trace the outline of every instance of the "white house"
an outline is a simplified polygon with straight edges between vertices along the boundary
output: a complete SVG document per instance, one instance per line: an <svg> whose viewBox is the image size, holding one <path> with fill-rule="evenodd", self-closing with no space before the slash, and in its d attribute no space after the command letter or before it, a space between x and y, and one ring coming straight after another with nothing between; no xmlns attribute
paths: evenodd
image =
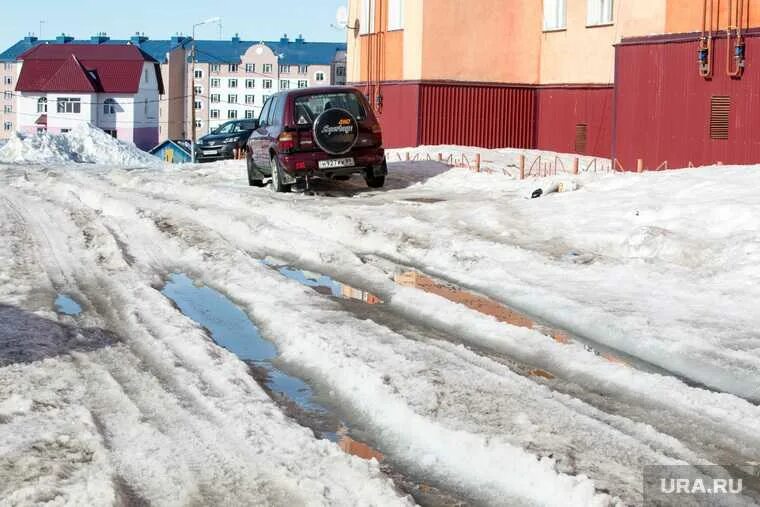
<svg viewBox="0 0 760 507"><path fill-rule="evenodd" d="M59 133L67 131L80 123L89 123L108 132L116 138L133 143L145 151L159 143L159 97L163 92L159 63L136 46L129 44L97 45L68 45L38 45L19 56L22 63L16 87L19 131L30 133L42 132Z"/></svg>

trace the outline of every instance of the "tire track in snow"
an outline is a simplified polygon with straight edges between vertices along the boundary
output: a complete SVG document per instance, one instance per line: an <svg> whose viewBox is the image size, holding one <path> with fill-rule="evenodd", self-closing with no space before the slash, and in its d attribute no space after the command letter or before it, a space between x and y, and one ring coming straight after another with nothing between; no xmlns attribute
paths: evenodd
<svg viewBox="0 0 760 507"><path fill-rule="evenodd" d="M220 250L218 238L213 231L199 232L187 232L187 229L193 229L193 227L184 223L180 224L173 224L167 217L162 216L157 220L166 225L165 231L171 234L178 234L186 240L189 240L188 248L197 248L199 240L211 236L215 237L214 246L203 247L210 251L211 249ZM457 398L457 402L453 404L458 408L464 407L462 410L466 412L477 412L469 407L467 401L467 394L473 390L468 387L460 387L464 390ZM620 424L620 420L614 422L625 430L617 437L623 439L622 435L627 431L636 435L640 438L648 432L645 428L634 429L636 424L627 423ZM494 400L514 399L517 393L511 393L511 396L504 393L500 394L492 394L490 397ZM605 419L611 422L616 418L596 413L591 416L599 420ZM690 454L685 449L681 448L672 440L669 444L678 449L676 453L682 455L685 453ZM452 363L444 363L448 366L442 366L436 369L439 371L449 371L455 369ZM476 425L468 430L472 431L484 428L484 420L479 420ZM553 452L557 453L557 449L549 449L543 448L544 455L547 455ZM498 410L494 415L498 422L504 419L503 414L498 414ZM470 364L474 367L479 366L472 358L469 358ZM413 356L417 355L420 351L415 350L412 356L408 356L407 360L411 360ZM466 385L461 379L456 383L460 386ZM258 263L257 259L249 258L249 262ZM577 473L572 467L566 471L572 473ZM230 248L234 251L238 249L230 244ZM657 446L663 446L662 442L657 442ZM576 405L573 400L568 406ZM412 389L398 389L407 392ZM690 458L695 459L696 455L689 455ZM540 446L536 446L535 450L540 450ZM480 373L486 374L485 370ZM578 410L577 406L572 409ZM566 423L564 428L568 429ZM631 442L627 443L632 447ZM456 346L451 348L456 350ZM489 365L495 369L494 365ZM240 266L239 261L236 265ZM463 416L460 412L459 417Z"/></svg>
<svg viewBox="0 0 760 507"><path fill-rule="evenodd" d="M102 266L99 261L111 261L110 256L119 254L118 243L101 224L102 218L86 208L78 208L88 212L92 235L98 242L86 246L82 251L96 250L91 259L81 259L74 276L61 266L68 264L57 255L54 265L58 266L69 284L99 286L106 295L95 300L86 319L100 319L125 333L131 351L111 349L98 354L78 355L81 373L98 378L87 385L94 390L91 395L102 402L93 406L111 443L119 442L112 455L118 461L131 489L159 504L170 504L193 497L205 504L228 504L232 502L281 504L304 503L306 491L317 492L314 482L332 466L343 467L343 475L348 481L365 467L322 445L312 446L307 450L321 454L326 461L299 479L292 465L272 461L267 468L249 466L260 460L260 452L246 446L246 440L257 430L246 423L231 431L228 418L213 417L233 401L225 399L229 389L224 380L212 378L220 374L215 368L200 369L185 357L178 356L155 339L151 344L160 346L158 352L145 350L148 343L133 334L143 334L144 323L134 318L142 312L147 316L162 305L150 307L150 298L135 310L129 310L131 291L137 282L128 272L120 273L129 264L123 262L118 266ZM253 410L262 414L252 419L262 423L261 416L273 418L273 432L284 424L282 416L252 381L236 385L250 397L237 412L243 417ZM192 335L202 344L201 349L213 349L204 334L183 317L149 286L145 286L173 317L187 332L179 337L184 341ZM59 219L54 230L42 230L41 235L60 245L61 230L79 230L77 225ZM175 489L166 490L163 470L181 470L184 463L189 464L188 475L175 476ZM348 490L338 482L333 483L334 492L324 491L324 502L342 503L352 495L333 497ZM157 458L156 453L147 452L151 442L156 442L153 448L165 452L153 474L146 474L144 466ZM134 428L127 429L119 416L131 411L137 416ZM197 393L181 384L181 379L199 382ZM112 398L105 397L98 386L113 384ZM77 204L65 198L57 204L65 210ZM286 449L301 456L307 449L302 447ZM151 436L170 439L160 444ZM321 503L318 496L311 496L310 501ZM185 453L180 459L175 452L184 449ZM267 439L276 440L280 435L270 434ZM285 472L282 479L275 479L278 472ZM216 354L222 367L225 359ZM104 315L94 315L97 307ZM142 453L142 457L135 460L135 453ZM135 384L136 379L144 379L142 384ZM263 432L271 432L265 425ZM164 398L149 399L158 395Z"/></svg>
<svg viewBox="0 0 760 507"><path fill-rule="evenodd" d="M204 234L200 234L197 236L202 237L203 237Z"/></svg>

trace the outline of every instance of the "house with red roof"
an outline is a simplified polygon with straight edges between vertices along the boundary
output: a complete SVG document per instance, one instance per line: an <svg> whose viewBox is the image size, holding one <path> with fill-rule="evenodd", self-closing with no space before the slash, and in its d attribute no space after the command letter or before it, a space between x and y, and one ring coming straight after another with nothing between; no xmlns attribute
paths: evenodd
<svg viewBox="0 0 760 507"><path fill-rule="evenodd" d="M16 93L19 131L31 134L43 132L56 133L66 132L78 125L87 123L104 130L118 139L133 143L145 151L159 143L159 97L164 93L159 62L133 44L91 45L80 44L52 45L41 44L34 47L20 55L21 66L16 86Z"/></svg>

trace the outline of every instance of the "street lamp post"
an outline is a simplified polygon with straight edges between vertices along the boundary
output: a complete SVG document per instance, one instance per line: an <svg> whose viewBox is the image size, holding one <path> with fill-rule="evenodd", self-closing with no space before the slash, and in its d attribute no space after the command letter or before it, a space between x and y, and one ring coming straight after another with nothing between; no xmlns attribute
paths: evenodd
<svg viewBox="0 0 760 507"><path fill-rule="evenodd" d="M191 130L192 134L191 139L191 155L192 163L196 163L196 139L197 135L196 124L196 114L195 101L196 97L195 88L195 84L196 48L196 28L203 25L211 23L220 23L221 19L218 17L214 17L200 22L193 25L192 36L191 59Z"/></svg>

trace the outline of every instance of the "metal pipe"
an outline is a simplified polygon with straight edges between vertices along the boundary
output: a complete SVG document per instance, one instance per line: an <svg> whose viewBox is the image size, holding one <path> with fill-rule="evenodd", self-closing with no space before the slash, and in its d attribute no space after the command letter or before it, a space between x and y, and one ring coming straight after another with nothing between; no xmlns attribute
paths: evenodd
<svg viewBox="0 0 760 507"><path fill-rule="evenodd" d="M729 77L736 78L741 77L745 64L745 44L741 29L741 25L743 21L743 5L745 0L737 0L736 11L733 10L733 0L729 0L728 16L728 20L726 32L726 72ZM732 34L732 30L736 31L735 38Z"/></svg>
<svg viewBox="0 0 760 507"><path fill-rule="evenodd" d="M703 27L702 35L699 42L698 49L698 55L699 71L701 76L707 79L711 77L713 72L712 66L713 54L712 56L713 44L713 30L714 8L714 0L709 0L709 28L707 28L707 16L708 0L703 0Z"/></svg>

